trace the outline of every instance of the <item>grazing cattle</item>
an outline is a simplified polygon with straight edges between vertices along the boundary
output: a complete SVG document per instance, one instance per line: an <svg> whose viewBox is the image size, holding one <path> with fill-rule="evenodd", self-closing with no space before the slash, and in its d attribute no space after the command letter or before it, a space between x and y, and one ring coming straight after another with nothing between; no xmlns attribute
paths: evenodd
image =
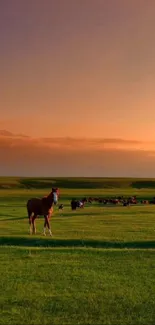
<svg viewBox="0 0 155 325"><path fill-rule="evenodd" d="M129 206L130 204L129 200L124 200L123 202L123 206Z"/></svg>
<svg viewBox="0 0 155 325"><path fill-rule="evenodd" d="M79 200L81 201L78 201L78 206L79 208L83 208L84 207L84 203L83 200Z"/></svg>
<svg viewBox="0 0 155 325"><path fill-rule="evenodd" d="M141 203L144 204L149 204L149 201L147 200L142 200Z"/></svg>
<svg viewBox="0 0 155 325"><path fill-rule="evenodd" d="M87 202L88 202L87 198L85 196L82 200L82 202L86 203Z"/></svg>
<svg viewBox="0 0 155 325"><path fill-rule="evenodd" d="M64 207L64 205L62 204L60 204L58 210L59 208L59 212L61 210L62 211Z"/></svg>
<svg viewBox="0 0 155 325"><path fill-rule="evenodd" d="M73 199L72 198L71 204L71 208L72 210L76 210L77 206L77 200Z"/></svg>
<svg viewBox="0 0 155 325"><path fill-rule="evenodd" d="M100 204L107 205L120 205L120 204L124 206L135 205L139 203L144 204L155 204L155 197L153 197L153 199L149 201L148 200L144 200L138 201L138 200L136 195L128 197L124 197L122 194L121 196L105 198L99 197L87 197L89 198L84 197L83 199L79 200L71 200L73 201L71 204L73 210L75 210L77 208L84 207L84 205L87 201L87 203L99 202Z"/></svg>
<svg viewBox="0 0 155 325"><path fill-rule="evenodd" d="M31 233L35 234L36 232L35 220L40 214L40 216L43 215L44 217L44 235L46 235L46 225L47 227L51 236L52 236L52 234L49 221L51 216L53 212L53 205L56 204L57 204L59 193L58 188L52 188L52 189L51 193L47 196L42 198L32 198L28 200L27 205L27 210L29 219L30 231L30 235Z"/></svg>
<svg viewBox="0 0 155 325"><path fill-rule="evenodd" d="M83 208L84 207L84 203L86 203L82 200L78 200L72 199L71 204L71 208L72 210L76 210L76 208Z"/></svg>

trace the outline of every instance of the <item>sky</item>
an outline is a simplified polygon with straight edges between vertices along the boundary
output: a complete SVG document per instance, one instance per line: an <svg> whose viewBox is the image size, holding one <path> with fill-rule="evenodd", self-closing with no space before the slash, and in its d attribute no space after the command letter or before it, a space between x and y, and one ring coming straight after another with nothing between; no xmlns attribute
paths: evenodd
<svg viewBox="0 0 155 325"><path fill-rule="evenodd" d="M52 176L151 177L155 177L155 59L155 40L154 36L155 24L155 0L21 0L0 0L0 7L0 149L0 176Z"/></svg>

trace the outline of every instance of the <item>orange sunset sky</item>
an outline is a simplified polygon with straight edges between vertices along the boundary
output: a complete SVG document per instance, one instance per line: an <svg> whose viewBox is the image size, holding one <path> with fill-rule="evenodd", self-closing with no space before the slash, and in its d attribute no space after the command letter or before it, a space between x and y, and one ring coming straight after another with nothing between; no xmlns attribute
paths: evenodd
<svg viewBox="0 0 155 325"><path fill-rule="evenodd" d="M0 176L110 176L155 177L155 24L155 0L149 0L0 0L0 7L0 118Z"/></svg>

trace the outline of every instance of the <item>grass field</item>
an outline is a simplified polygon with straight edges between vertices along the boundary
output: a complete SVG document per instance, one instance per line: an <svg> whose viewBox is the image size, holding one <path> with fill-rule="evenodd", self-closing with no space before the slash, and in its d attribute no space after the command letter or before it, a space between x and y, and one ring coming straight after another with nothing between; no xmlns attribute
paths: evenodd
<svg viewBox="0 0 155 325"><path fill-rule="evenodd" d="M105 207L100 204L87 205L82 209L73 212L70 208L70 199L74 197L78 198L91 195L96 196L136 195L140 198L151 198L155 195L154 180L106 179L73 179L69 180L55 179L53 184L63 183L64 187L60 187L60 203L64 203L64 211L60 214L56 206L51 224L52 226L53 238L43 236L43 218L37 219L37 235L33 236L29 234L28 220L25 206L27 199L33 196L38 196L46 195L49 191L50 180L45 179L27 179L23 180L12 178L8 179L0 178L0 293L0 324L54 324L95 324L151 325L155 323L155 205L142 205L127 207L118 206L114 207ZM133 186L136 182L143 184L143 188ZM86 183L91 185L86 189Z"/></svg>

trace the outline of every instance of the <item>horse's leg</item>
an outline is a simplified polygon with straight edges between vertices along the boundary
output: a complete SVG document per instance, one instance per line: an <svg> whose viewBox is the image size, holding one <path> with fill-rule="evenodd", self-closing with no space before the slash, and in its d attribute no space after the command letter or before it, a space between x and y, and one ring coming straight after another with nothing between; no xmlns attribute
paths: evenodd
<svg viewBox="0 0 155 325"><path fill-rule="evenodd" d="M44 227L44 235L46 235L46 225L49 231L50 236L52 236L52 232L51 231L49 219L50 219L50 215L45 215L44 218L45 218Z"/></svg>
<svg viewBox="0 0 155 325"><path fill-rule="evenodd" d="M29 230L30 232L30 236L32 233L32 218L30 216L29 220L29 224L30 226Z"/></svg>
<svg viewBox="0 0 155 325"><path fill-rule="evenodd" d="M46 226L47 224L46 219L46 215L44 215L44 220L45 218L44 225L44 232L43 233L45 237L46 235Z"/></svg>
<svg viewBox="0 0 155 325"><path fill-rule="evenodd" d="M37 216L35 214L32 218L32 222L33 230L33 234L36 234L36 229L35 220Z"/></svg>
<svg viewBox="0 0 155 325"><path fill-rule="evenodd" d="M32 213L30 212L28 212L29 224L30 228L29 229L31 235L32 233Z"/></svg>

